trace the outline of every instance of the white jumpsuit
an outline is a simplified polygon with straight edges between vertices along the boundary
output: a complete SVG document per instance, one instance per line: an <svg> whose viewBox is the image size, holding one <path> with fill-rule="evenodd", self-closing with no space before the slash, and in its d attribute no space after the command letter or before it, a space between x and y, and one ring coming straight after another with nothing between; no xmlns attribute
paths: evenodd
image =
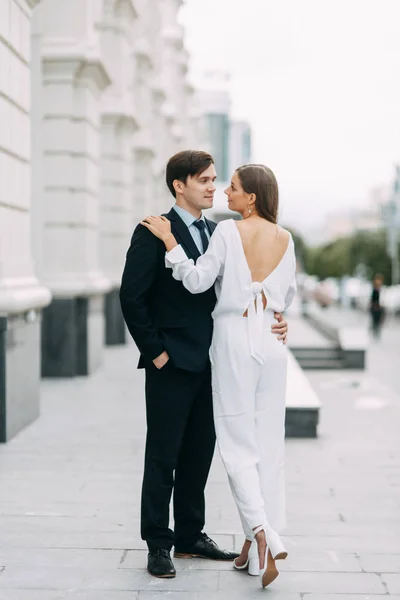
<svg viewBox="0 0 400 600"><path fill-rule="evenodd" d="M214 417L218 448L227 472L229 481L246 536L251 539L251 530L262 524L280 532L285 526L284 452L284 431L287 360L287 349L271 331L275 311L282 312L291 304L296 290L294 245L291 235L286 252L278 265L262 283L253 282L244 251L240 234L233 218L217 224L206 253L200 257L195 265L192 259L188 259L182 247L178 246L166 254L166 266L172 268L174 278L181 281L191 293L200 293L208 289L215 283L217 302L213 314L214 330L210 354L212 368ZM267 308L263 307L263 292L267 301ZM247 309L248 317L243 316Z"/></svg>

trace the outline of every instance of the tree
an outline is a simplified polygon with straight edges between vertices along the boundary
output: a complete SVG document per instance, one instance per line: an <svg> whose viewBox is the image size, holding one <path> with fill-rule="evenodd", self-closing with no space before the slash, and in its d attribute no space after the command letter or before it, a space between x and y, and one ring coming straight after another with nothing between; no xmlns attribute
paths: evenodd
<svg viewBox="0 0 400 600"><path fill-rule="evenodd" d="M364 264L366 268L366 275L371 280L376 273L384 274L386 284L391 284L391 263L390 258L387 252L386 243L386 235L384 230L373 232L361 231L354 234L351 239L351 256L353 273L358 264Z"/></svg>
<svg viewBox="0 0 400 600"><path fill-rule="evenodd" d="M360 264L364 265L366 275L370 280L377 273L383 274L385 278L385 283L391 285L391 262L386 249L386 235L383 229L378 231L357 231L351 236L339 238L327 244L314 248L308 249L306 253L307 257L306 270L309 274L315 275L321 279L332 277L338 278L348 275L353 276Z"/></svg>
<svg viewBox="0 0 400 600"><path fill-rule="evenodd" d="M306 243L301 235L296 231L292 229L287 228L290 232L292 236L295 245L296 255L297 260L303 270L307 271L306 267L308 259L308 255L309 249Z"/></svg>
<svg viewBox="0 0 400 600"><path fill-rule="evenodd" d="M328 277L332 277L339 278L351 274L349 238L339 238L330 243L320 247L314 248L308 253L307 272L316 276L320 279L324 279Z"/></svg>

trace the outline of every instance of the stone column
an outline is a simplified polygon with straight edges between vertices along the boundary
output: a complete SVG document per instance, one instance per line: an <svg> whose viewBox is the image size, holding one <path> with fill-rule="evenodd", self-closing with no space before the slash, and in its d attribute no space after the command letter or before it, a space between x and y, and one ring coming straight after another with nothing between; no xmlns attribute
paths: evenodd
<svg viewBox="0 0 400 600"><path fill-rule="evenodd" d="M125 344L125 325L120 307L119 292L121 278L126 252L132 232L132 176L130 158L132 130L132 119L121 113L113 114L104 112L102 123L102 160L100 222L100 259L102 267L111 283L111 288L105 296L105 343L108 345Z"/></svg>
<svg viewBox="0 0 400 600"><path fill-rule="evenodd" d="M169 151L171 147L171 141L170 134L165 116L165 105L166 97L162 77L159 75L153 79L151 90L152 106L152 119L151 123L153 135L157 142L156 152L152 167L152 173L154 184L155 194L153 206L153 211L157 214L164 213L169 207L166 202L166 198L172 198L165 183L165 168L166 162L172 154Z"/></svg>
<svg viewBox="0 0 400 600"><path fill-rule="evenodd" d="M41 6L42 32L43 101L44 203L43 274L45 283L53 292L53 302L44 312L42 332L42 375L49 377L67 377L90 374L101 364L104 344L104 296L112 286L99 266L99 212L101 97L103 92L110 84L110 78L102 60L97 25L101 17L102 1L96 0L50 0L44 0Z"/></svg>
<svg viewBox="0 0 400 600"><path fill-rule="evenodd" d="M146 34L144 15L142 13L137 26L138 36L134 42L134 57L135 61L134 82L136 112L138 116L138 129L133 135L131 152L133 180L132 205L132 224L134 228L145 215L155 212L156 208L156 190L153 172L153 165L156 154L156 147L159 142L159 136L153 128L152 97L150 86L150 82L153 75L153 69L152 50Z"/></svg>
<svg viewBox="0 0 400 600"><path fill-rule="evenodd" d="M131 168L131 155L132 137L138 126L135 115L134 93L133 89L135 58L132 50L135 20L138 16L134 4L131 0L121 0L120 3L107 3L103 20L100 25L102 53L104 61L112 79L112 84L103 95L102 104L101 178L100 235L100 261L102 269L111 282L112 287L105 297L105 340L107 345L125 344L126 329L120 307L119 292L122 271L131 234L132 212L132 196L133 176Z"/></svg>
<svg viewBox="0 0 400 600"><path fill-rule="evenodd" d="M4 443L39 415L40 348L40 329L41 311L52 299L48 289L40 284L35 273L31 244L31 126L30 119L31 101L30 46L31 12L37 2L33 0L3 0L0 4L0 442Z"/></svg>

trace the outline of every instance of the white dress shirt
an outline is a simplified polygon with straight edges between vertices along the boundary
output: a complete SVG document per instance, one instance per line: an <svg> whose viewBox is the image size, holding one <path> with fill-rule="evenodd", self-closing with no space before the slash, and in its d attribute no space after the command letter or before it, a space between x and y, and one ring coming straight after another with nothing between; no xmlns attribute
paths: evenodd
<svg viewBox="0 0 400 600"><path fill-rule="evenodd" d="M173 208L184 222L188 228L189 231L198 249L201 254L204 252L199 229L195 225L194 227L194 222L197 220L194 216L184 209L176 205ZM210 240L210 233L206 224L205 231L206 235ZM199 220L205 221L203 214Z"/></svg>

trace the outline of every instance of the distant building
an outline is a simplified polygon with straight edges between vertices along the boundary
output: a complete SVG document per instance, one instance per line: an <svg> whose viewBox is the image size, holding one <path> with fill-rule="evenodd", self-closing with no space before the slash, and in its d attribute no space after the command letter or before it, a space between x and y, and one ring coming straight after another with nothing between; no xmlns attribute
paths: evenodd
<svg viewBox="0 0 400 600"><path fill-rule="evenodd" d="M251 162L252 152L252 138L250 125L244 121L231 121L230 124L229 147L229 175L235 171L235 169L244 164Z"/></svg>
<svg viewBox="0 0 400 600"><path fill-rule="evenodd" d="M302 232L307 236L308 242L312 245L317 245L331 242L338 238L350 236L355 232L364 231L376 231L384 228L383 213L383 207L388 202L390 195L390 187L386 185L374 187L370 192L365 206L360 207L349 210L340 210L327 216L322 226L314 229Z"/></svg>
<svg viewBox="0 0 400 600"><path fill-rule="evenodd" d="M230 131L230 120L229 116L231 103L230 99L229 92L223 89L215 89L213 90L201 90L199 96L202 109L204 114L206 133L209 149L215 160L215 164L219 179L226 181L229 177Z"/></svg>
<svg viewBox="0 0 400 600"><path fill-rule="evenodd" d="M252 160L252 141L250 124L241 120L232 120L231 115L231 98L229 88L229 76L223 73L208 73L200 85L201 89L198 96L200 105L204 115L207 141L207 149L214 157L218 178L217 191L213 209L209 211L210 216L216 220L220 220L233 215L228 209L223 191L227 186L232 174L236 168Z"/></svg>

